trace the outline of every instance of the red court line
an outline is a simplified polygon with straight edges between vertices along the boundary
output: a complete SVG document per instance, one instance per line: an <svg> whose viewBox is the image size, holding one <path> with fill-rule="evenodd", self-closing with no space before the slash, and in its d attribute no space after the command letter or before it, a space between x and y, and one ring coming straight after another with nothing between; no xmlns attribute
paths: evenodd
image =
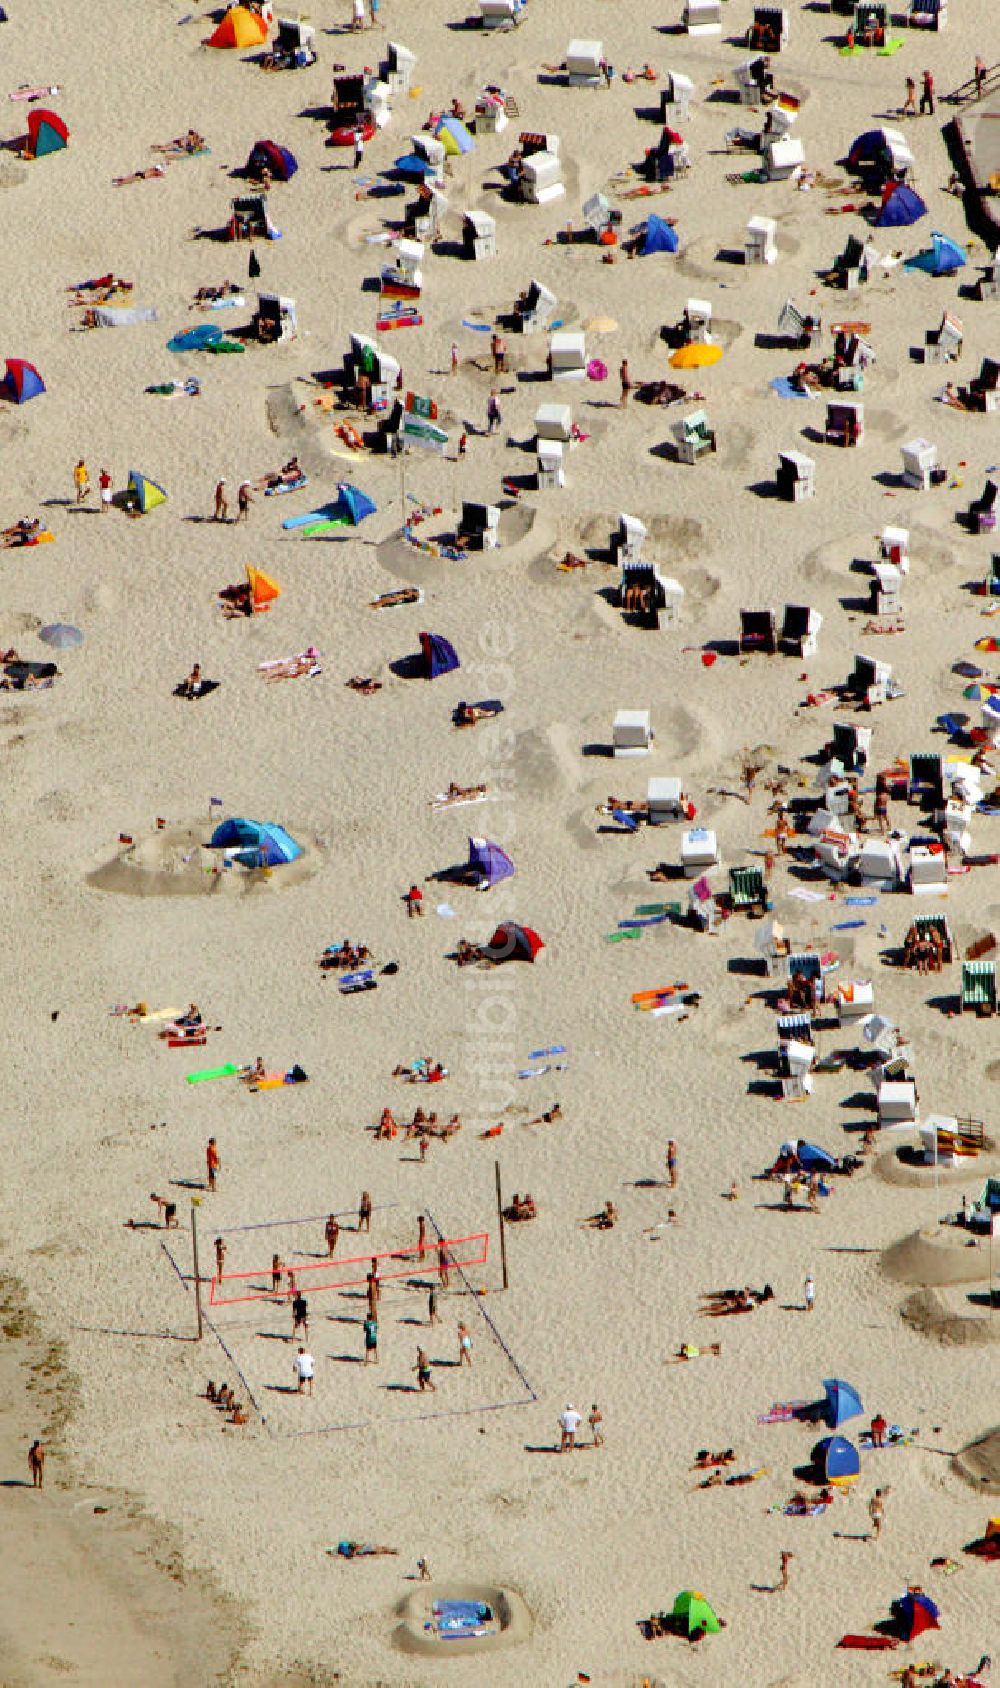
<svg viewBox="0 0 1000 1688"><path fill-rule="evenodd" d="M336 1258L292 1267L299 1290L315 1294L332 1288L341 1289L365 1284L372 1260L379 1262L378 1277L380 1282L412 1276L414 1270L439 1267L439 1250L446 1250L449 1266L454 1268L483 1265L488 1258L489 1232L481 1232L458 1238L426 1242L420 1250L416 1246L396 1250L370 1251L357 1256ZM290 1296L296 1292L288 1289L270 1287L271 1269L270 1265L262 1269L213 1275L211 1279L209 1305L217 1307ZM267 1279L268 1287L237 1295L221 1295L217 1292L225 1283ZM364 1265L365 1273L356 1276L321 1282L314 1282L315 1274L328 1274L354 1265ZM459 1252L468 1244L482 1244L481 1252L472 1252L464 1259ZM382 1270L382 1261L400 1263L399 1270ZM283 1267L283 1276L290 1268Z"/></svg>

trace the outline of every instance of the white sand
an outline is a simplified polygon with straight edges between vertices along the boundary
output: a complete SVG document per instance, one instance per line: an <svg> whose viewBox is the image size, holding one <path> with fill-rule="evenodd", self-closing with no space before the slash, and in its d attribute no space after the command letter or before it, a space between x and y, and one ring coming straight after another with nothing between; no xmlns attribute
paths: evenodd
<svg viewBox="0 0 1000 1688"><path fill-rule="evenodd" d="M233 54L202 51L205 19L177 28L184 6L8 2L4 82L58 81L70 150L3 174L5 304L1 352L37 362L49 392L23 409L0 405L3 524L37 510L56 544L5 555L0 641L41 657L33 629L61 617L86 631L53 692L2 703L8 968L0 1231L5 1259L80 1379L80 1405L49 1472L126 1488L178 1530L192 1575L211 1570L248 1615L247 1681L299 1664L355 1685L428 1681L390 1642L419 1553L438 1577L517 1589L535 1620L529 1645L433 1669L462 1688L593 1682L773 1683L800 1672L807 1636L813 1681L882 1682L885 1660L830 1652L841 1631L868 1628L913 1577L942 1599L946 1631L923 1651L967 1670L990 1641L995 1570L969 1559L951 1580L927 1567L983 1531L984 1509L946 1460L996 1418L990 1371L905 1328L877 1251L946 1210L926 1194L861 1175L839 1188L817 1228L748 1180L791 1134L843 1151L851 1076L818 1078L813 1100L791 1113L748 1091L747 1051L773 1048L773 1017L730 963L750 955L755 928L736 918L711 941L668 926L614 947L603 938L637 904L678 894L644 878L680 835L598 836L594 809L609 791L641 797L648 773L680 774L730 864L763 847L767 792L747 807L706 790L735 784L740 747L765 742L789 765L829 736L831 711L795 710L809 688L844 679L857 648L892 660L907 695L873 715L876 766L926 746L936 713L963 704L951 667L989 627L962 583L985 576L990 548L954 524L998 453L996 422L931 403L948 372L911 363L909 351L956 301L956 283L895 270L856 295L826 292L814 276L862 225L819 191L728 185L723 132L750 115L705 97L743 54L725 42L659 35L681 10L534 3L522 30L496 40L450 28L462 6L384 2L378 36L340 35L345 6L314 0L320 67L269 78ZM550 210L497 206L499 260L477 266L428 255L423 328L386 337L415 390L435 394L451 434L486 417L488 338L460 328L472 310L489 320L538 274L574 322L605 312L622 326L587 343L613 370L605 387L503 383L504 431L471 439L463 466L411 455L406 490L448 508L531 466L503 440L527 438L538 402L565 396L592 439L568 457L566 491L526 496L539 519L516 548L456 565L376 550L399 524L399 470L376 458L355 469L380 511L354 539L311 544L279 527L350 474L326 421L275 436L267 421L313 399L312 373L339 367L351 329L370 330L380 249L362 244L404 200L355 202L347 161L302 110L325 103L333 58L354 67L380 56L388 33L417 50L420 88L367 151L365 174L388 166L429 111L493 78L518 96L522 126L559 133L571 191ZM333 1361L360 1348L359 1301L311 1293L316 1398L290 1397L292 1346L287 1308L232 1309L224 1330L270 1420L226 1432L199 1394L210 1375L242 1385L216 1346L161 1339L193 1330L192 1301L151 1230L149 1192L201 1177L210 1133L224 1157L219 1192L201 1207L204 1267L216 1233L229 1231L229 1270L266 1267L272 1251L322 1250L322 1227L238 1234L237 1226L353 1208L364 1186L377 1202L372 1247L412 1244L421 1208L454 1236L494 1228L493 1159L499 1152L506 1190L531 1190L541 1217L509 1234L511 1291L502 1295L493 1236L485 1303L538 1400L521 1406L525 1388L466 1296L444 1296L439 1330L417 1329L425 1297L387 1289L377 1370ZM537 69L593 33L615 61L688 71L699 98L686 130L696 166L667 196L622 204L627 227L649 208L677 217L682 254L603 266L597 247L543 245L658 133L631 113L659 96L643 82L598 93L537 85ZM831 173L853 136L901 104L903 76L933 64L941 93L968 76L992 9L956 0L947 34L908 38L897 57L841 59L828 40L844 20L797 6L776 82L809 91L798 125L810 164ZM206 822L210 795L318 845L315 874L247 896L137 898L94 891L85 876L114 855L117 835ZM865 386L867 441L857 453L818 446L818 499L795 507L752 495L824 407L781 403L766 386L796 355L753 348L789 295L805 307L814 288L826 319L868 318L879 359ZM234 168L263 135L292 147L302 168L271 200L282 241L258 249L265 284L298 300L299 340L227 360L166 353L197 285L245 278L246 250L186 238L225 220ZM814 1433L754 1422L773 1400L817 1396L829 1374L854 1380L869 1410L921 1429L917 1447L865 1462L860 1493L816 1520L767 1515L791 1493ZM659 328L702 294L729 326L725 361L696 377L719 436L719 455L686 469L656 453L678 411L616 410L618 361L627 353L634 380L668 374ZM958 986L877 969L877 1004L909 1030L925 1109L992 1116L992 1025L945 1019L926 1000ZM560 574L547 558L605 538L619 508L656 522L655 559L688 588L684 626L657 636L633 631L600 595L611 571ZM810 602L826 616L817 659L702 665L693 645L735 637L740 607ZM912 528L905 637L873 641L837 602L868 590L851 566L887 521ZM388 1075L422 1051L441 1057L453 1076L432 1102L466 1126L427 1160L369 1134L383 1104L432 1104ZM399 899L410 882L461 859L472 827L511 850L518 878L490 896L426 886L427 919L407 924ZM929 218L876 242L916 253L933 227L965 234L939 126L908 125ZM261 475L299 446L313 474L307 495L255 502L245 533L207 524L215 479ZM159 323L76 336L65 287L108 268L132 279ZM133 466L167 487L170 502L138 523L67 507L78 456L122 485ZM536 925L549 946L536 968L457 972L445 951L506 916ZM699 1650L642 1640L636 1621L690 1585L708 1593L730 1627ZM112 1003L200 1003L219 1032L192 1058L107 1015ZM343 1001L313 958L346 933L401 966L376 992ZM262 1052L269 1067L305 1066L308 1087L253 1096L231 1083L188 1089L184 1071ZM926 433L965 487L889 495L873 476L899 471L899 443ZM649 764L584 759L619 707L651 707L658 744ZM222 620L213 598L248 560L276 576L284 596L253 625ZM749 1320L707 1325L695 1316L702 1289L768 1279L777 1299ZM728 1447L769 1474L752 1488L690 1494L698 1447ZM427 626L454 640L464 667L431 687L390 673ZM605 1412L605 1450L558 1461L546 1453L565 1401ZM518 121L452 170L451 208L495 202L482 188L517 136ZM715 262L755 213L778 217L780 258L773 271ZM208 136L212 156L170 165L165 180L109 186L190 124ZM634 1015L629 994L677 978L702 991L700 1014L682 1024ZM386 1387L411 1382L418 1341L450 1362L461 1317L476 1340L471 1374L441 1364L430 1400ZM949 885L948 914L982 928L1000 907L995 873L982 868ZM797 939L825 939L843 901L793 902L780 864L775 889ZM997 347L996 307L964 303L966 380ZM322 678L265 688L255 665L316 643ZM488 782L501 801L442 817L427 806L449 780ZM503 697L502 731L450 732L458 699ZM344 1564L323 1551L344 1536L398 1546L401 1558ZM518 1084L531 1049L568 1044L569 1071ZM194 707L170 695L195 658L223 687ZM367 600L405 580L426 586L424 606L372 614ZM878 920L898 942L913 911L902 897L865 911L870 953ZM866 1493L889 1480L884 1540L862 1544ZM678 1342L719 1338L723 1359L663 1367ZM146 396L144 386L194 372L204 385L198 400ZM792 1586L779 1605L749 1585L776 1579L779 1549L794 1549ZM667 1136L680 1143L680 1190L635 1186L661 1175ZM611 1196L623 1218L609 1236L576 1226ZM26 1682L49 1682L38 1636L20 1642ZM545 337L508 341L520 367L542 367ZM682 1223L653 1244L644 1233L674 1201ZM815 1314L794 1312L808 1270L819 1285ZM353 672L385 680L371 699L344 690ZM104 1683L134 1682L110 1642ZM976 820L977 849L995 848L997 822ZM562 1124L523 1126L558 1097ZM751 7L732 0L726 32L744 30ZM444 376L453 337L464 361L457 380Z"/></svg>

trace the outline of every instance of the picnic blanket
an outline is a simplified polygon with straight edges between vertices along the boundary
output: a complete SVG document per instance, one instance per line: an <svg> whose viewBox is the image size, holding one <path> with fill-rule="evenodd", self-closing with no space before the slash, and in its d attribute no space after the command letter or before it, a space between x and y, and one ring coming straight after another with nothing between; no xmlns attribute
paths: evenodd
<svg viewBox="0 0 1000 1688"><path fill-rule="evenodd" d="M93 317L98 327L110 327L127 326L158 320L158 313L155 307L122 307L98 306L93 308Z"/></svg>

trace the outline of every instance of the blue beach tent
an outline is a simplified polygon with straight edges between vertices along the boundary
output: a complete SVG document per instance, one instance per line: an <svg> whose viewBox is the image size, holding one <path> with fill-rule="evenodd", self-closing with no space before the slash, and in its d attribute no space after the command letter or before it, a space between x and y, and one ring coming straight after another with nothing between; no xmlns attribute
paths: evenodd
<svg viewBox="0 0 1000 1688"><path fill-rule="evenodd" d="M852 1385L840 1379L830 1378L822 1381L826 1396L824 1414L827 1422L832 1429L836 1429L848 1419L862 1414L864 1410L859 1395Z"/></svg>
<svg viewBox="0 0 1000 1688"><path fill-rule="evenodd" d="M209 847L236 851L234 859L249 867L272 867L293 861L301 855L301 846L281 827L273 823L262 823L240 817L231 817L216 828L209 842Z"/></svg>
<svg viewBox="0 0 1000 1688"><path fill-rule="evenodd" d="M849 1483L858 1477L860 1470L860 1459L857 1448L844 1437L833 1435L822 1439L814 1448L812 1455L813 1462L825 1481L832 1483Z"/></svg>
<svg viewBox="0 0 1000 1688"><path fill-rule="evenodd" d="M881 228L888 227L910 226L922 217L927 214L927 206L919 195L905 183L897 182L886 193L876 219L876 226Z"/></svg>
<svg viewBox="0 0 1000 1688"><path fill-rule="evenodd" d="M645 255L662 252L673 253L678 249L679 241L676 231L667 223L655 214L651 214L646 221L645 231L641 253Z"/></svg>
<svg viewBox="0 0 1000 1688"><path fill-rule="evenodd" d="M430 680L458 669L460 665L458 656L452 644L444 636L422 631L419 636L425 676Z"/></svg>
<svg viewBox="0 0 1000 1688"><path fill-rule="evenodd" d="M905 261L904 268L908 270L921 270L934 276L949 275L966 265L967 259L964 249L950 238L934 230L931 235L931 248L920 253Z"/></svg>

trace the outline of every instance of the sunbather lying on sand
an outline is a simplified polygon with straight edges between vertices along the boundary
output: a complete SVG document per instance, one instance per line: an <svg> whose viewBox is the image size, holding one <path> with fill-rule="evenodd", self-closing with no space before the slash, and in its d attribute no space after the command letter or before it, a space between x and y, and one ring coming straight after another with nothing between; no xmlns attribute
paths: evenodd
<svg viewBox="0 0 1000 1688"><path fill-rule="evenodd" d="M316 647L310 646L304 651L293 657L258 664L258 671L264 679L269 681L313 675L318 669L320 653Z"/></svg>
<svg viewBox="0 0 1000 1688"><path fill-rule="evenodd" d="M362 1544L355 1541L343 1541L335 1548L328 1548L327 1553L349 1559L370 1556L398 1556L399 1550L384 1545Z"/></svg>
<svg viewBox="0 0 1000 1688"><path fill-rule="evenodd" d="M720 1453L714 1453L703 1449L698 1452L692 1469L698 1470L723 1466L734 1462L736 1457L733 1449L728 1449Z"/></svg>
<svg viewBox="0 0 1000 1688"><path fill-rule="evenodd" d="M458 940L454 956L459 966L466 966L485 959L484 950L479 946L462 938Z"/></svg>
<svg viewBox="0 0 1000 1688"><path fill-rule="evenodd" d="M270 473L258 478L253 484L255 489L259 490L282 485L293 484L302 478L303 473L296 454L279 471Z"/></svg>
<svg viewBox="0 0 1000 1688"><path fill-rule="evenodd" d="M447 788L443 798L444 801L465 801L486 795L488 787L484 784L467 787L462 787L452 780ZM439 803L442 799L435 799Z"/></svg>
<svg viewBox="0 0 1000 1688"><path fill-rule="evenodd" d="M189 155L205 149L206 143L203 137L193 129L189 129L186 135L175 138L167 143L152 144L151 150L170 155Z"/></svg>
<svg viewBox="0 0 1000 1688"><path fill-rule="evenodd" d="M562 570L568 572L588 567L589 559L567 551L557 566Z"/></svg>
<svg viewBox="0 0 1000 1688"><path fill-rule="evenodd" d="M33 519L22 519L0 532L0 548L15 548L26 545L40 531L40 521L37 517Z"/></svg>
<svg viewBox="0 0 1000 1688"><path fill-rule="evenodd" d="M619 1216L614 1204L609 1198L605 1203L603 1209L581 1222L584 1226L605 1230L613 1228Z"/></svg>
<svg viewBox="0 0 1000 1688"><path fill-rule="evenodd" d="M370 677L353 676L345 682L346 686L364 695L372 695L382 688L382 683Z"/></svg>
<svg viewBox="0 0 1000 1688"><path fill-rule="evenodd" d="M112 179L112 185L118 186L149 179L156 179L164 177L166 173L165 167L161 165L154 165L143 170L135 171L127 175Z"/></svg>
<svg viewBox="0 0 1000 1688"><path fill-rule="evenodd" d="M689 1344L682 1344L676 1354L672 1355L665 1363L677 1363L686 1362L695 1358L708 1356L721 1357L721 1343L700 1346Z"/></svg>

